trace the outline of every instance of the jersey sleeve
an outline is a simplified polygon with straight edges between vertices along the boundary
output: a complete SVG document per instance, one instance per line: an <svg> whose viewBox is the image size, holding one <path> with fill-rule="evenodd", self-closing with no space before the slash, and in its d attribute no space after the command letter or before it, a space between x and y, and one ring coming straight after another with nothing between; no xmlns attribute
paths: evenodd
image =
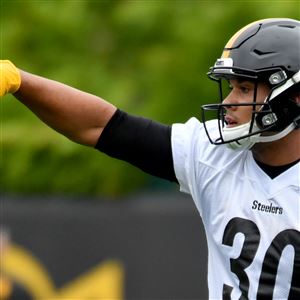
<svg viewBox="0 0 300 300"><path fill-rule="evenodd" d="M190 194L192 194L192 187L195 182L196 178L195 165L192 160L196 157L197 145L197 136L201 127L201 123L195 118L192 118L183 124L173 124L172 129L172 139L171 137L172 145L173 161L176 177L180 185L180 191Z"/></svg>
<svg viewBox="0 0 300 300"><path fill-rule="evenodd" d="M187 193L191 195L201 216L209 210L214 200L214 189L207 188L210 184L211 180L215 178L216 174L220 173L228 163L237 154L223 145L217 146L211 144L207 138L203 124L195 118L191 118L185 124L174 124L172 127L172 136L171 140L172 144L173 161L176 177L180 185L180 191ZM214 135L216 128L216 122L214 121L208 121L207 125L212 131ZM216 185L218 184L216 180Z"/></svg>

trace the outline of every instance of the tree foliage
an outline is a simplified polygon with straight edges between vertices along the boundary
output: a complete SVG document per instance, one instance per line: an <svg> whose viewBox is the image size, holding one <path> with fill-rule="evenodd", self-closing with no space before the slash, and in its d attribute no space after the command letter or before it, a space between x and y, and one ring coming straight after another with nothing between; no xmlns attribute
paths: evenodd
<svg viewBox="0 0 300 300"><path fill-rule="evenodd" d="M102 97L128 112L147 117L166 123L183 122L192 116L200 117L200 104L217 101L217 87L206 78L206 72L220 54L225 43L239 28L255 20L270 17L287 17L299 19L299 1L215 1L173 1L169 0L103 1L29 1L1 0L1 59L10 59L20 68L67 84ZM43 125L35 116L10 95L1 101L1 190L10 193L26 193L107 195L113 197L159 185L172 189L173 185L156 180L123 162L112 159L94 150L72 143Z"/></svg>

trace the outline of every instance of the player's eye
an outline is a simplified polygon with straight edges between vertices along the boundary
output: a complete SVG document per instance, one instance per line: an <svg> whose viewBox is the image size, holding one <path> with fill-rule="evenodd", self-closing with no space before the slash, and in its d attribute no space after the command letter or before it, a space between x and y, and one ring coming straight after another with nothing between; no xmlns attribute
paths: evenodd
<svg viewBox="0 0 300 300"><path fill-rule="evenodd" d="M240 88L239 88L242 93L246 94L250 92L250 88L249 88L245 86L240 86Z"/></svg>

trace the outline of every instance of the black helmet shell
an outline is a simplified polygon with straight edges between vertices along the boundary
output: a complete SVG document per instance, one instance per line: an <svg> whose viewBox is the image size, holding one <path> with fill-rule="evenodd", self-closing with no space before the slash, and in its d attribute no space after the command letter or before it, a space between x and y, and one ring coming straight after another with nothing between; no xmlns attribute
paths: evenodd
<svg viewBox="0 0 300 300"><path fill-rule="evenodd" d="M284 69L290 76L295 73L300 69L300 22L296 20L283 18L279 19L271 19L259 20L244 27L240 30L229 40L224 49L222 56L222 58L230 57L233 61L233 67L256 71L267 71L270 69L278 67Z"/></svg>

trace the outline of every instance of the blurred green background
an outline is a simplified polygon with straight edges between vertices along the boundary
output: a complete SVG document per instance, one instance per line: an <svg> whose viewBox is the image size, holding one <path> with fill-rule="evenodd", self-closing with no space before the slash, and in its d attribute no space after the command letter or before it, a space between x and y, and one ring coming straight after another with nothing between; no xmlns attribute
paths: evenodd
<svg viewBox="0 0 300 300"><path fill-rule="evenodd" d="M166 0L106 1L27 1L1 0L1 59L10 59L20 68L67 84L102 97L128 112L151 118L164 123L184 122L191 116L199 117L201 104L217 101L217 87L207 79L206 72L219 56L225 43L238 29L255 20L270 17L286 17L300 19L300 1L171 1ZM112 159L92 149L75 144L49 129L15 99L10 95L1 100L1 193L23 194L72 195L105 196L111 199L145 190L174 189L176 185L149 176L123 162Z"/></svg>

